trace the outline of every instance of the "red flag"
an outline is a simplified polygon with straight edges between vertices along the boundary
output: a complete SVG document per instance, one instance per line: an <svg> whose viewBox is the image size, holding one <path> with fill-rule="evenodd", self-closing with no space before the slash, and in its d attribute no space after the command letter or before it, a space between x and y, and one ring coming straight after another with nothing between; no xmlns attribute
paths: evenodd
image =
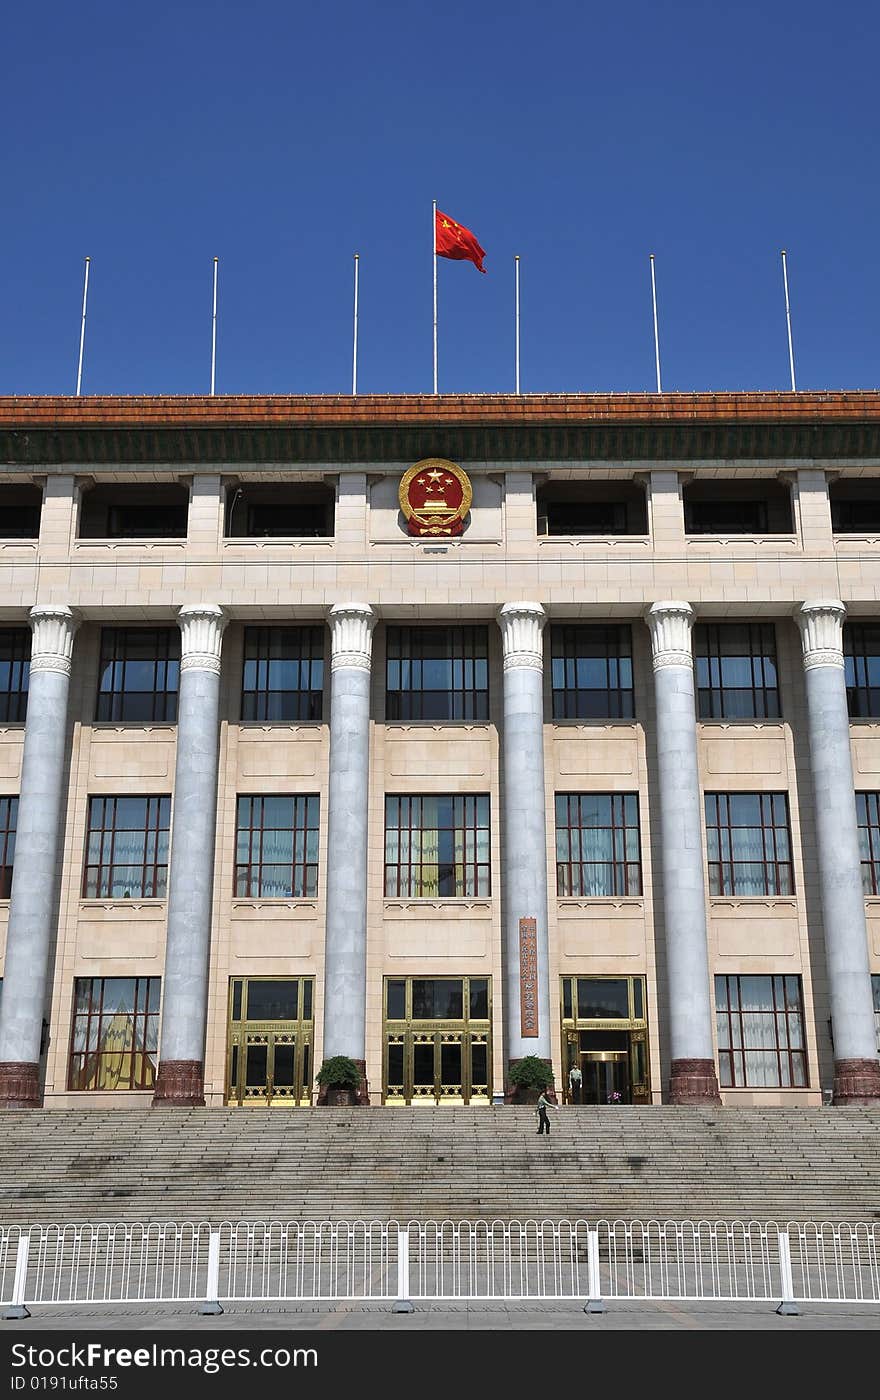
<svg viewBox="0 0 880 1400"><path fill-rule="evenodd" d="M485 251L480 245L473 233L450 217L436 210L435 248L438 255L455 260L471 260L480 272L485 273L486 269L482 266Z"/></svg>

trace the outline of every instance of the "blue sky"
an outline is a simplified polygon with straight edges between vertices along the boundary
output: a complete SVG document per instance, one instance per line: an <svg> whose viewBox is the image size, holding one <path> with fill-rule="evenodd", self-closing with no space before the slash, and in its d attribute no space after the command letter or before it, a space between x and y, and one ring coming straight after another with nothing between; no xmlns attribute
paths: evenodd
<svg viewBox="0 0 880 1400"><path fill-rule="evenodd" d="M877 61L880 8L866 3L595 3L434 0L214 3L38 3L5 14L2 107L4 210L0 225L0 393L72 393L75 383L84 254L92 255L84 393L200 393L209 386L212 256L221 257L217 392L349 392L351 381L352 253L361 253L360 391L413 392L431 388L431 200L473 230L487 251L485 278L468 263L439 263L440 391L491 392L513 389L513 254L522 257L522 384L525 392L651 390L654 378L648 253L656 253L664 387L673 391L788 388L788 362L779 249L788 248L798 388L865 388L880 384L880 297Z"/></svg>

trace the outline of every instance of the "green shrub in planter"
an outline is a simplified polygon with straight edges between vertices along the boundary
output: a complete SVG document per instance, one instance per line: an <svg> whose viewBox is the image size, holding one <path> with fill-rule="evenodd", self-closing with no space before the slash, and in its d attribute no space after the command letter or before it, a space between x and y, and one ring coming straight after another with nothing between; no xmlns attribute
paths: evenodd
<svg viewBox="0 0 880 1400"><path fill-rule="evenodd" d="M334 1056L324 1060L317 1076L317 1083L328 1088L357 1090L360 1086L361 1080L361 1073L356 1063L350 1058L346 1056Z"/></svg>
<svg viewBox="0 0 880 1400"><path fill-rule="evenodd" d="M543 1059L530 1054L509 1066L509 1083L518 1090L541 1090L553 1084L553 1070Z"/></svg>

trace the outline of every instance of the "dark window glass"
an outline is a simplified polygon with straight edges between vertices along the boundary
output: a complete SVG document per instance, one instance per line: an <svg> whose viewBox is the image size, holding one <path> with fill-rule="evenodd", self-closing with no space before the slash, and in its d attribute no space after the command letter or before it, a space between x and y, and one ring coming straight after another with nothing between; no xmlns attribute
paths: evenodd
<svg viewBox="0 0 880 1400"><path fill-rule="evenodd" d="M761 499L743 500L717 500L689 501L685 499L686 534L724 535L731 534L768 534L768 520L767 503Z"/></svg>
<svg viewBox="0 0 880 1400"><path fill-rule="evenodd" d="M557 890L558 896L596 897L642 894L638 794L586 794L557 794L555 802Z"/></svg>
<svg viewBox="0 0 880 1400"><path fill-rule="evenodd" d="M722 1087L808 1087L800 976L753 975L749 976L715 976L715 986L720 1082Z"/></svg>
<svg viewBox="0 0 880 1400"><path fill-rule="evenodd" d="M770 624L700 624L694 628L694 654L698 699L698 714L701 719L777 719L780 715L774 626Z"/></svg>
<svg viewBox="0 0 880 1400"><path fill-rule="evenodd" d="M332 537L334 530L335 491L319 483L250 483L231 489L227 498L226 521L226 538L301 538Z"/></svg>
<svg viewBox="0 0 880 1400"><path fill-rule="evenodd" d="M31 646L31 634L29 629L1 629L0 634L0 723L19 723L25 721L28 695Z"/></svg>
<svg viewBox="0 0 880 1400"><path fill-rule="evenodd" d="M166 895L171 801L170 796L98 796L89 798L89 820L83 894L84 898L162 898Z"/></svg>
<svg viewBox="0 0 880 1400"><path fill-rule="evenodd" d="M556 625L551 628L551 655L553 719L632 719L634 714L631 631L628 626L574 626Z"/></svg>
<svg viewBox="0 0 880 1400"><path fill-rule="evenodd" d="M38 487L7 484L0 487L0 539L11 539L36 540L39 535L42 501L42 490Z"/></svg>
<svg viewBox="0 0 880 1400"><path fill-rule="evenodd" d="M606 978L588 979L578 978L577 983L578 1019L630 1019L627 978L616 979Z"/></svg>
<svg viewBox="0 0 880 1400"><path fill-rule="evenodd" d="M98 485L84 494L80 514L79 539L131 538L136 539L161 538L187 538L189 491L182 485L158 484Z"/></svg>
<svg viewBox="0 0 880 1400"><path fill-rule="evenodd" d="M237 979L233 981L233 993L232 1016L232 1021L240 1021L242 1018L242 989L243 985L241 980Z"/></svg>
<svg viewBox="0 0 880 1400"><path fill-rule="evenodd" d="M563 982L563 1018L567 1020L571 1020L573 1016L572 979L566 978Z"/></svg>
<svg viewBox="0 0 880 1400"><path fill-rule="evenodd" d="M401 979L387 982L387 991L386 1014L388 1019L395 1020L403 1020L406 1016L406 983Z"/></svg>
<svg viewBox="0 0 880 1400"><path fill-rule="evenodd" d="M463 984L461 979L421 979L413 978L411 983L412 991L412 1019L441 1020L463 1020Z"/></svg>
<svg viewBox="0 0 880 1400"><path fill-rule="evenodd" d="M490 856L489 797L485 795L386 796L385 893L387 897L429 898L436 897L481 897L490 895Z"/></svg>
<svg viewBox="0 0 880 1400"><path fill-rule="evenodd" d="M488 979L482 978L471 978L469 983L470 1019L475 1020L486 1020L489 1016L488 987Z"/></svg>
<svg viewBox="0 0 880 1400"><path fill-rule="evenodd" d="M486 627L446 627L424 628L389 627L387 631L386 686L386 720L458 721L463 720L479 721L488 719L488 637Z"/></svg>
<svg viewBox="0 0 880 1400"><path fill-rule="evenodd" d="M298 1016L298 996L299 984L297 980L279 981L272 979L263 980L252 978L247 981L247 1020L296 1020Z"/></svg>
<svg viewBox="0 0 880 1400"><path fill-rule="evenodd" d="M319 721L322 715L324 633L321 627L249 627L245 629L241 720L270 722Z"/></svg>
<svg viewBox="0 0 880 1400"><path fill-rule="evenodd" d="M154 1084L157 1060L160 978L97 978L75 980L75 1000L68 1083L70 1090L113 1090L150 1089Z"/></svg>
<svg viewBox="0 0 880 1400"><path fill-rule="evenodd" d="M789 895L793 893L793 877L787 799L786 793L738 793L714 794L706 793L705 800L710 895L744 896Z"/></svg>
<svg viewBox="0 0 880 1400"><path fill-rule="evenodd" d="M627 503L623 501L598 501L594 502L549 500L543 504L546 515L546 534L553 536L586 535L623 535L627 533Z"/></svg>
<svg viewBox="0 0 880 1400"><path fill-rule="evenodd" d="M863 890L866 895L877 895L880 891L880 792L855 792L861 861Z"/></svg>
<svg viewBox="0 0 880 1400"><path fill-rule="evenodd" d="M319 821L319 799L318 795L298 796L239 796L237 807L237 838L235 892L237 897L268 898L315 898L317 894Z"/></svg>
<svg viewBox="0 0 880 1400"><path fill-rule="evenodd" d="M844 625L844 652L848 707L851 718L880 718L880 623L874 622L859 623L851 622Z"/></svg>
<svg viewBox="0 0 880 1400"><path fill-rule="evenodd" d="M11 894L18 806L18 796L1 796L0 801L0 899L8 899Z"/></svg>
<svg viewBox="0 0 880 1400"><path fill-rule="evenodd" d="M102 630L96 720L141 723L175 721L177 716L180 658L180 632L178 628L149 629L107 628Z"/></svg>

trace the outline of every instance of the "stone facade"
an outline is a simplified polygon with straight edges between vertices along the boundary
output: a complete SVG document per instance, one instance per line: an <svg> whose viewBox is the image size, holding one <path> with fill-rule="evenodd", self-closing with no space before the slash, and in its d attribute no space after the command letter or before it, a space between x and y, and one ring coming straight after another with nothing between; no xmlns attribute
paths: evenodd
<svg viewBox="0 0 880 1400"><path fill-rule="evenodd" d="M386 431L392 453L403 422L422 446L407 459L362 444L344 460L229 459L225 442L210 459L210 432L302 434L309 443L333 427L333 401L164 401L0 401L1 483L38 482L44 495L37 540L0 540L0 627L33 627L35 663L28 723L36 732L40 686L52 690L46 713L64 726L61 812L55 852L17 850L22 897L0 902L0 951L8 924L44 950L45 984L16 972L46 1021L37 1073L46 1105L145 1105L145 1092L73 1092L67 1087L75 978L167 977L169 900L83 898L88 797L104 794L172 794L184 771L197 808L216 797L213 850L193 829L186 836L200 913L181 907L177 943L195 919L203 948L188 971L178 955L178 1008L208 992L196 1038L175 1033L159 1101L224 1103L231 977L314 977L314 1066L331 1047L364 1062L373 1103L383 1096L383 978L464 975L492 978L492 1083L504 1086L512 1032L512 917L537 916L542 1005L537 1053L551 1057L559 1084L565 1067L559 980L567 975L644 977L651 1101L668 1102L674 1059L690 1076L679 1101L711 1100L716 1028L710 978L720 974L789 974L801 977L809 1087L721 1089L724 1103L820 1103L836 1082L840 1098L871 1099L879 1076L865 1043L870 991L864 977L880 974L880 897L866 897L863 948L829 893L834 863L815 816L817 707L840 706L840 620L880 620L880 535L833 532L828 482L880 477L880 395L843 396L747 395L747 407L690 398L709 426L682 459L675 396L570 402L580 433L605 433L602 457L548 457L540 436L543 421L559 449L566 399L554 398L542 418L533 401L491 399L492 423L448 399L363 401L363 429ZM688 674L691 621L775 623L782 719L694 721L690 811L702 817L702 790L787 793L794 866L793 894L758 898L709 895L702 827L702 902L684 944L705 943L704 965L683 954L700 993L700 1033L675 1045L678 923L669 929L675 830L663 829L658 707L677 674ZM491 813L491 893L466 899L385 897L384 800L386 792L489 794ZM450 724L385 720L386 631L388 625L485 624L490 656L489 719ZM217 754L195 774L177 747L183 724L95 722L101 627L182 626L195 746ZM557 897L553 795L567 791L639 793L643 894L609 898ZM242 898L233 893L238 794L319 794L319 878L315 896L295 900ZM555 622L627 623L632 626L635 718L618 720L552 720L548 632ZM244 627L304 623L325 627L324 716L290 724L240 721ZM188 534L179 540L80 539L77 524L81 493L91 482L187 482L190 490ZM409 537L396 517L396 481L415 459L446 447L454 428L472 449L454 456L473 481L473 508L464 536L442 543ZM224 498L232 481L331 483L335 493L334 535L326 538L226 538ZM546 481L639 480L647 494L647 535L539 536L535 494ZM779 480L790 484L793 528L789 535L687 535L682 490L699 479ZM6 996L0 1022L0 1101L33 1100L34 1005L26 1039ZM849 724L852 786L880 792L880 720ZM27 796L27 725L0 726L0 794ZM366 825L366 869L347 862L345 831L330 809L333 784ZM364 747L354 776L332 724L331 693L358 713ZM526 735L541 734L540 689L543 685L543 748L523 771L504 747L506 705ZM521 832L509 832L515 809L545 836L546 869L524 871ZM513 460L498 433L521 418L532 425L534 452ZM348 1008L343 1017L324 1005L325 947ZM660 444L653 459L624 436L634 422ZM201 432L198 459L187 461L187 402ZM862 989L853 1030L846 988L853 977ZM811 680L836 668L837 679L815 700ZM337 415L348 432L358 410L349 399ZM830 1021L834 1007L844 1047L835 1054ZM810 427L829 451L809 456ZM778 431L779 455L756 454ZM666 609L661 625L645 621L651 607ZM99 456L94 434L116 434ZM752 414L755 440L740 426Z"/></svg>

